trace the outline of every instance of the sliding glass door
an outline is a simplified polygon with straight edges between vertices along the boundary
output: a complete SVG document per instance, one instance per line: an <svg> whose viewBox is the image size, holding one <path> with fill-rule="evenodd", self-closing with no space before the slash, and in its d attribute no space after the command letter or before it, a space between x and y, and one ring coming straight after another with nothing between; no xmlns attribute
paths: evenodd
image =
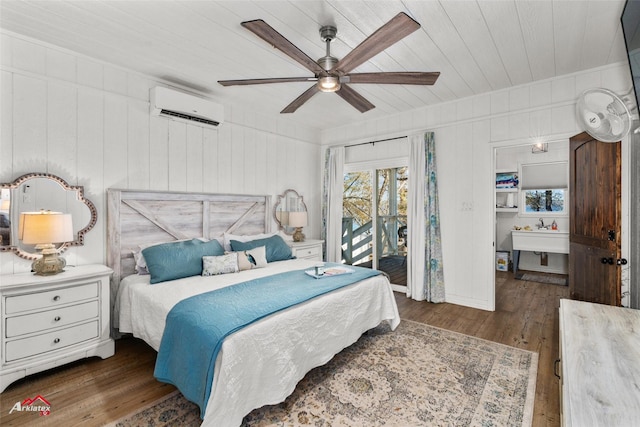
<svg viewBox="0 0 640 427"><path fill-rule="evenodd" d="M344 175L342 261L347 264L378 269L387 273L390 277L393 284L406 286L406 273L407 239L406 235L407 213L408 170L405 165L389 168L348 171Z"/></svg>

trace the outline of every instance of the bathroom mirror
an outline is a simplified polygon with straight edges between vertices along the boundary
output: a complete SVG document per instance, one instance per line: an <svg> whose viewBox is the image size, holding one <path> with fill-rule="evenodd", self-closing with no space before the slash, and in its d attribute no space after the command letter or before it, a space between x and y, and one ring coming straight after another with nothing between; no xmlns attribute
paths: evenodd
<svg viewBox="0 0 640 427"><path fill-rule="evenodd" d="M296 228L288 225L289 212L306 212L307 208L303 200L302 196L292 189L287 189L282 195L278 195L278 198L274 206L274 218L280 228L286 235L291 235L295 232Z"/></svg>
<svg viewBox="0 0 640 427"><path fill-rule="evenodd" d="M72 245L83 245L84 235L95 226L97 219L97 212L93 203L84 197L84 190L82 186L70 186L66 181L54 175L45 173L30 173L21 176L11 183L0 184L0 251L13 251L22 258L33 260L38 259L39 255L34 246L22 243L18 238L18 229L20 213L44 210L67 213L72 215L73 233L75 240L59 244L57 248L60 253Z"/></svg>

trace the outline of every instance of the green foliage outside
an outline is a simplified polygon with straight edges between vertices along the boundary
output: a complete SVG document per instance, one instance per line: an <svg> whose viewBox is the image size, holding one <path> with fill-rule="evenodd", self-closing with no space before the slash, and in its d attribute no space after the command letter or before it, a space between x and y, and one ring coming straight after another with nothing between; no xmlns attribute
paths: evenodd
<svg viewBox="0 0 640 427"><path fill-rule="evenodd" d="M370 222L373 215L372 208L372 182L370 172L353 172L344 175L343 210L343 218L354 218L354 227L358 227ZM408 177L408 167L379 170L377 172L378 186L377 184L378 200L378 214L382 216L395 215L406 216L407 209ZM391 206L389 198L390 190L391 174L396 174L397 188L397 213L391 212Z"/></svg>

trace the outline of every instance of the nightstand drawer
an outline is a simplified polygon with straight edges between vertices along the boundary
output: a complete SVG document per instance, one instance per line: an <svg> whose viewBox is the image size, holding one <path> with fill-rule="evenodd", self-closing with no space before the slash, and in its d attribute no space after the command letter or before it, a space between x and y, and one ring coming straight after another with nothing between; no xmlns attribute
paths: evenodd
<svg viewBox="0 0 640 427"><path fill-rule="evenodd" d="M320 245L307 248L296 248L295 252L296 258L311 259L321 259L321 254L322 250Z"/></svg>
<svg viewBox="0 0 640 427"><path fill-rule="evenodd" d="M9 362L23 358L40 354L70 346L99 336L99 322L98 320L68 328L28 338L10 341L6 343L5 361Z"/></svg>
<svg viewBox="0 0 640 427"><path fill-rule="evenodd" d="M11 314L29 310L40 309L46 309L61 305L98 297L98 282L93 282L82 285L61 289L15 296L7 296L5 306L7 314Z"/></svg>
<svg viewBox="0 0 640 427"><path fill-rule="evenodd" d="M9 338L17 336L63 326L99 317L99 305L97 300L82 304L60 308L32 314L7 318L6 323L5 336Z"/></svg>

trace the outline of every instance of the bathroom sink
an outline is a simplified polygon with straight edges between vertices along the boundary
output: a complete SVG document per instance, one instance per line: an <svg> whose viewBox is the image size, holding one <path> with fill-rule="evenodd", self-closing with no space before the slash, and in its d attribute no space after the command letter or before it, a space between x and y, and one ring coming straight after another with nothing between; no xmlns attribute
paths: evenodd
<svg viewBox="0 0 640 427"><path fill-rule="evenodd" d="M512 230L512 246L514 250L520 250L540 252L559 253L569 253L569 235L568 231L564 231L545 229L537 229L528 231L524 230Z"/></svg>

